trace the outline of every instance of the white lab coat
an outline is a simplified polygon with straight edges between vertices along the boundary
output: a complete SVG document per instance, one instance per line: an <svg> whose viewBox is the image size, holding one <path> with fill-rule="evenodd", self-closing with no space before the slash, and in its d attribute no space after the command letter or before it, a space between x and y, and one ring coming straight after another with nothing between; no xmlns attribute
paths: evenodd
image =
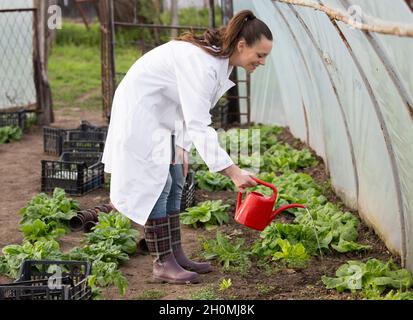
<svg viewBox="0 0 413 320"><path fill-rule="evenodd" d="M212 172L218 172L234 164L229 156L219 145L216 131L210 126L211 120L210 110L227 90L235 84L227 78L233 68L229 66L229 59L214 57L195 45L182 41L171 41L148 52L135 62L117 88L113 102L108 134L102 159L105 166L105 172L111 173L110 199L116 209L140 225L144 225L167 181L171 156L171 133L176 134L176 144L189 151L193 143L199 154Z"/></svg>

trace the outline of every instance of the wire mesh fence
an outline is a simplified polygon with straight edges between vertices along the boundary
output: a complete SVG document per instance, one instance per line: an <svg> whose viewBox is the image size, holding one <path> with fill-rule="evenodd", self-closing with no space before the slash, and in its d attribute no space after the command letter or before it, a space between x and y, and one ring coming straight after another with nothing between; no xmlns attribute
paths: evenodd
<svg viewBox="0 0 413 320"><path fill-rule="evenodd" d="M37 41L36 22L36 9L9 9L5 10L0 10L0 28L1 32L0 43L0 111L6 109L25 109L27 110L36 108L37 95L35 81L34 55Z"/></svg>

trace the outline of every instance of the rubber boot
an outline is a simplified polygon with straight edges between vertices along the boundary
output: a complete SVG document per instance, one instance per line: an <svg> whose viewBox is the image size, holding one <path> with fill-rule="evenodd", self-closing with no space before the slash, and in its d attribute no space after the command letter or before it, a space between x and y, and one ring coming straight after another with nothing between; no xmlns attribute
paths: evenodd
<svg viewBox="0 0 413 320"><path fill-rule="evenodd" d="M202 274L207 273L212 271L211 263L205 262L196 262L189 259L185 254L182 247L181 242L181 227L180 223L179 212L173 212L168 214L169 221L171 232L172 249L174 254L175 258L179 265L186 269Z"/></svg>
<svg viewBox="0 0 413 320"><path fill-rule="evenodd" d="M198 283L200 279L199 275L197 273L188 271L181 267L177 262L172 252L171 241L171 236L168 218L155 219L149 219L145 225L144 230L146 243L150 254L154 257L153 266L153 280L157 282L163 282L181 284Z"/></svg>

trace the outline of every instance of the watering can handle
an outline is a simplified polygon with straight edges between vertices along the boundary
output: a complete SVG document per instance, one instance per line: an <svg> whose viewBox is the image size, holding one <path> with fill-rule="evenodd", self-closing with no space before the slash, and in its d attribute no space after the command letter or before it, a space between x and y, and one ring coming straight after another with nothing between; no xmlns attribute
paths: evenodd
<svg viewBox="0 0 413 320"><path fill-rule="evenodd" d="M267 182L261 180L255 177L251 176L251 178L257 182L257 183L265 186L270 188L274 190L272 197L271 195L271 200L275 202L277 196L277 192L278 192L275 186L274 185ZM243 193L239 192L238 194L236 206L236 210L237 212L242 202Z"/></svg>

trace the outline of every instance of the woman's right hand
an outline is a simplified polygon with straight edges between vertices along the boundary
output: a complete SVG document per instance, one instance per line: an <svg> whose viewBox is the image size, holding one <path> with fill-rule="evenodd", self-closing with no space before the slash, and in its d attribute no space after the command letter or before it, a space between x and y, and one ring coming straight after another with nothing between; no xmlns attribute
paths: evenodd
<svg viewBox="0 0 413 320"><path fill-rule="evenodd" d="M244 192L246 188L252 187L257 185L256 181L251 178L252 174L247 171L241 169L237 166L235 164L225 169L221 172L231 178L231 179L239 191L243 193Z"/></svg>

